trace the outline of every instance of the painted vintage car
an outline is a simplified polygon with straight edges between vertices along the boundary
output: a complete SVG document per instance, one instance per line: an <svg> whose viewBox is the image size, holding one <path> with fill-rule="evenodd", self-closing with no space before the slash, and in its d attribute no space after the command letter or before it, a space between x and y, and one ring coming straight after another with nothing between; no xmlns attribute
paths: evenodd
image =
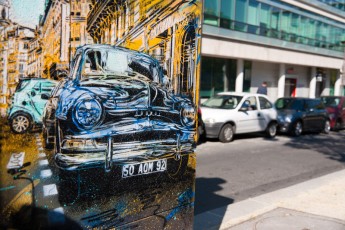
<svg viewBox="0 0 345 230"><path fill-rule="evenodd" d="M70 75L59 83L49 99L44 112L44 124L43 133L46 147L55 149L55 162L60 170L61 174L84 169L101 167L108 171L115 165L120 166L122 178L157 172L170 171L170 161L178 164L180 169L181 164L187 165L188 154L193 152L195 147L195 108L190 99L175 95L168 88L169 82L157 60L146 54L120 47L105 45L86 45L78 48L70 68Z"/></svg>
<svg viewBox="0 0 345 230"><path fill-rule="evenodd" d="M42 94L49 94L55 86L57 82L52 80L40 78L22 78L19 82L16 88L14 95L12 96L10 106L7 112L8 119L11 129L15 133L20 134L28 132L42 127L42 114L47 100L40 98Z"/></svg>

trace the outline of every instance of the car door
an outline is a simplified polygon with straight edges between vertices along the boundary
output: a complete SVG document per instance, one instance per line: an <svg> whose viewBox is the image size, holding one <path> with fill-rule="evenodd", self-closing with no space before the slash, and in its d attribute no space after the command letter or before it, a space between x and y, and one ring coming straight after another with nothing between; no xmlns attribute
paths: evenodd
<svg viewBox="0 0 345 230"><path fill-rule="evenodd" d="M304 122L304 129L307 130L317 130L322 129L322 128L324 124L324 116L323 111L319 108L318 107L318 100L312 99L308 99L305 104L306 106L306 116Z"/></svg>
<svg viewBox="0 0 345 230"><path fill-rule="evenodd" d="M273 108L273 104L266 98L262 96L259 96L258 99L259 99L260 111L259 122L261 130L262 131L266 129L269 123L276 114L276 113Z"/></svg>
<svg viewBox="0 0 345 230"><path fill-rule="evenodd" d="M47 81L48 82L43 82L43 80L40 84L40 87L37 93L36 107L39 113L42 114L45 106L47 102L47 99L42 99L42 94L45 94L50 95L50 94L52 90L55 85L55 83Z"/></svg>
<svg viewBox="0 0 345 230"><path fill-rule="evenodd" d="M243 133L256 132L262 130L260 126L261 113L258 109L258 104L256 96L246 96L242 102L242 103L238 112L238 116L236 129L236 133ZM249 102L249 105L245 104Z"/></svg>
<svg viewBox="0 0 345 230"><path fill-rule="evenodd" d="M340 110L341 118L340 116L343 125L344 127L345 119L345 99L343 96L340 108Z"/></svg>
<svg viewBox="0 0 345 230"><path fill-rule="evenodd" d="M43 110L41 100L42 102L41 95L41 82L37 82L34 86L29 93L30 93L30 104L33 109L38 115L38 117L37 118L42 115ZM36 114L35 116L37 116Z"/></svg>

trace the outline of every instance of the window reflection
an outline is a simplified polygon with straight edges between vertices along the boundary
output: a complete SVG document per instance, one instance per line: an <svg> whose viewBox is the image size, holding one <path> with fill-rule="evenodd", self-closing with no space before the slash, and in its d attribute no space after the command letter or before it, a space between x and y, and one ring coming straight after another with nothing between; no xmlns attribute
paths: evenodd
<svg viewBox="0 0 345 230"><path fill-rule="evenodd" d="M345 24L327 18L323 21L315 20L315 15L311 12L306 11L283 2L273 0L271 1L274 6L255 0L205 0L204 5L204 23L209 25L218 26L228 29L274 38L291 42L343 52L343 48L341 41L345 40L345 30L340 26L345 26ZM337 1L320 1L340 9L345 8L345 0L339 0ZM275 7L279 5L283 6L281 8ZM317 17L321 18L323 17L317 14ZM305 16L310 14L310 17ZM288 10L289 8L293 11ZM339 27L336 26L338 23Z"/></svg>

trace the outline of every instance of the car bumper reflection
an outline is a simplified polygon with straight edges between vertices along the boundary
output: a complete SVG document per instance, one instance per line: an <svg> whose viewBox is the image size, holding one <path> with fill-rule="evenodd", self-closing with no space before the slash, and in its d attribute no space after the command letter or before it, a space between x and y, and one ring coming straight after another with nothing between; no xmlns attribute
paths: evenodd
<svg viewBox="0 0 345 230"><path fill-rule="evenodd" d="M96 143L91 147L87 145L87 148L79 146L69 147L63 147L60 153L55 154L55 161L57 166L62 169L69 170L75 170L93 167L102 167L108 164L120 164L133 163L160 158L168 158L177 155L183 155L194 152L195 146L193 142L181 141L180 137L177 139L169 138L171 139L140 142L142 141L117 143L111 142L111 149L107 143ZM110 149L112 153L108 153Z"/></svg>
<svg viewBox="0 0 345 230"><path fill-rule="evenodd" d="M279 132L284 133L286 133L290 131L290 129L291 123L280 123L279 122L278 127Z"/></svg>
<svg viewBox="0 0 345 230"><path fill-rule="evenodd" d="M218 138L220 130L223 124L224 123L205 123L206 136L209 138Z"/></svg>

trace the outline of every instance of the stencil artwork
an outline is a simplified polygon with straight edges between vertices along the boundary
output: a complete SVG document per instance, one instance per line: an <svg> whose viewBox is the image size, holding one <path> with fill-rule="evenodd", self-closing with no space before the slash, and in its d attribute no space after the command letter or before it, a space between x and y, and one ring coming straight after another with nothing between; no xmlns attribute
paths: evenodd
<svg viewBox="0 0 345 230"><path fill-rule="evenodd" d="M1 125L4 130L1 134L1 161L2 167L0 178L1 227L8 228L42 227L49 228L55 227L80 229L192 229L195 191L195 151L197 136L197 113L200 59L201 23L201 2L193 0L168 1L164 0L101 0L56 0L12 1L0 0L0 39L1 57L0 64L1 84ZM24 19L23 7L35 7L41 10L40 15L36 12L36 24Z"/></svg>

